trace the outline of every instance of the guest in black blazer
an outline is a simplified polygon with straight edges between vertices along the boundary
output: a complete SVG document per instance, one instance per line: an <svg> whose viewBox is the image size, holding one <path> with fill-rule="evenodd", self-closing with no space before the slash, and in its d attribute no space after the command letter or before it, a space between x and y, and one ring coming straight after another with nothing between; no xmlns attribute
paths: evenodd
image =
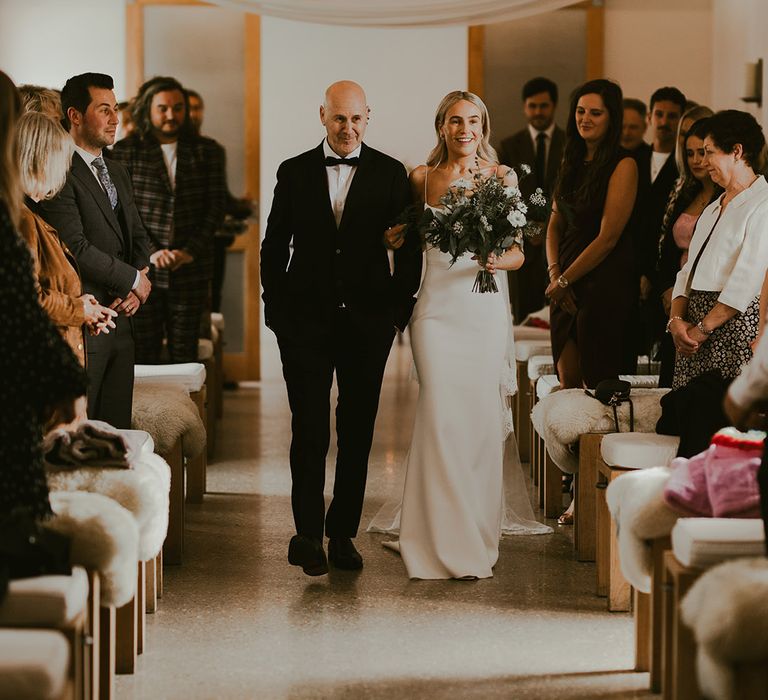
<svg viewBox="0 0 768 700"><path fill-rule="evenodd" d="M520 178L520 188L526 200L539 186L549 199L553 192L562 157L565 140L564 132L553 122L558 100L558 89L556 84L547 78L539 77L528 81L522 89L523 110L528 123L527 127L502 141L498 150L500 163L514 168ZM515 319L518 323L531 312L541 309L545 304L544 291L548 283L543 243L547 222L542 220L542 235L526 240L525 261L520 269L509 273L509 290ZM519 168L525 163L533 170L526 178Z"/></svg>
<svg viewBox="0 0 768 700"><path fill-rule="evenodd" d="M118 118L112 78L104 74L86 73L69 79L62 90L64 123L75 143L75 152L66 184L56 198L40 203L41 216L56 229L75 257L82 277L83 291L94 295L99 302L117 310L116 328L109 333L102 333L87 339L88 417L105 421L119 428L131 428L134 352L131 318L148 297L151 287L148 277L149 247L147 236L135 205L129 176L124 166L102 157L102 150L114 142Z"/></svg>
<svg viewBox="0 0 768 700"><path fill-rule="evenodd" d="M347 80L329 86L319 115L328 135L322 144L281 164L261 252L261 270L266 323L277 336L292 415L292 441L290 451L293 512L297 535L290 540L289 563L300 565L309 576L328 572L322 537L328 535L330 561L339 568L359 569L363 561L351 541L357 533L362 508L369 456L383 373L396 328L404 329L411 313L420 278L421 253L418 240L408 239L394 254L394 273L391 273L383 235L411 201L404 165L362 143L370 111L362 87ZM330 392L335 372L339 393L335 416L338 451L333 499L326 515L324 499L325 461L330 439Z"/></svg>
<svg viewBox="0 0 768 700"><path fill-rule="evenodd" d="M632 218L629 227L634 242L639 302L639 310L633 326L637 335L631 347L631 357L627 356L624 372L634 373L636 366L636 355L650 352L652 345L660 339L664 329L665 318L660 301L661 292L656 277L658 252L663 219L670 193L679 176L675 155L678 125L686 106L686 99L681 91L673 87L662 87L654 92L650 101L648 120L653 132L652 148L639 151L635 156L638 167L638 191Z"/></svg>

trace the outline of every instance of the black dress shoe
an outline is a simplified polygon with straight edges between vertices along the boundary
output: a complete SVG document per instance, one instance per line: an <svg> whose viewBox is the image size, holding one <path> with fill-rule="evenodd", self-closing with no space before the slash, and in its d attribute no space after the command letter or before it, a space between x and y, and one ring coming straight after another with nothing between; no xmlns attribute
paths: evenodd
<svg viewBox="0 0 768 700"><path fill-rule="evenodd" d="M336 568L346 570L358 570L363 568L363 561L362 557L355 547L350 538L329 538L328 556L331 562Z"/></svg>
<svg viewBox="0 0 768 700"><path fill-rule="evenodd" d="M290 564L294 565L301 566L305 574L312 576L318 576L328 573L328 564L325 552L322 545L322 542L303 535L295 535L291 540L289 545L288 560Z"/></svg>

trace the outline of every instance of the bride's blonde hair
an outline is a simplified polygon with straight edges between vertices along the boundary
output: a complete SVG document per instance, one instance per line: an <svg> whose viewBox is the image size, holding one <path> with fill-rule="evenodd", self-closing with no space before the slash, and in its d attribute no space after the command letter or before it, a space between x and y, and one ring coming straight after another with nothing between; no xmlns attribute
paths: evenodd
<svg viewBox="0 0 768 700"><path fill-rule="evenodd" d="M498 163L498 155L490 143L490 128L488 111L483 101L476 95L470 92L456 90L449 93L444 97L437 108L434 124L437 137L437 144L430 153L426 162L427 166L432 167L447 159L448 149L440 131L445 122L447 112L452 106L461 101L467 101L473 104L480 110L482 123L482 137L478 147L477 156L482 159L494 163Z"/></svg>

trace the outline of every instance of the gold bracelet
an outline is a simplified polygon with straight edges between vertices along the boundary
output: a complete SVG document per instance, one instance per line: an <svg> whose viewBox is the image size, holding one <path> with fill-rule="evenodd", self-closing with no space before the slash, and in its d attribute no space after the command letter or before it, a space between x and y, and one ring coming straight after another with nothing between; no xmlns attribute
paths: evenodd
<svg viewBox="0 0 768 700"><path fill-rule="evenodd" d="M547 270L548 274L553 268L558 267L559 267L559 264L560 263L556 262L549 265L548 265Z"/></svg>

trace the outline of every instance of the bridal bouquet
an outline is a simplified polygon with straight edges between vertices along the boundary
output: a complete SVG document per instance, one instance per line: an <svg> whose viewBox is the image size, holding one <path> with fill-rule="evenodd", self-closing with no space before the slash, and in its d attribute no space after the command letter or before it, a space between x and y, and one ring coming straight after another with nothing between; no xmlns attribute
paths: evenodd
<svg viewBox="0 0 768 700"><path fill-rule="evenodd" d="M518 187L505 186L497 177L484 177L479 172L470 179L462 178L454 181L440 200L441 206L438 210L426 209L418 225L426 242L451 256L451 264L466 253L474 254L483 268L478 272L472 290L481 293L498 291L494 275L484 268L491 254L501 255L516 242L527 236L536 236L539 232L539 225L527 219L529 206L546 211L547 201L541 189L537 189L527 205Z"/></svg>

